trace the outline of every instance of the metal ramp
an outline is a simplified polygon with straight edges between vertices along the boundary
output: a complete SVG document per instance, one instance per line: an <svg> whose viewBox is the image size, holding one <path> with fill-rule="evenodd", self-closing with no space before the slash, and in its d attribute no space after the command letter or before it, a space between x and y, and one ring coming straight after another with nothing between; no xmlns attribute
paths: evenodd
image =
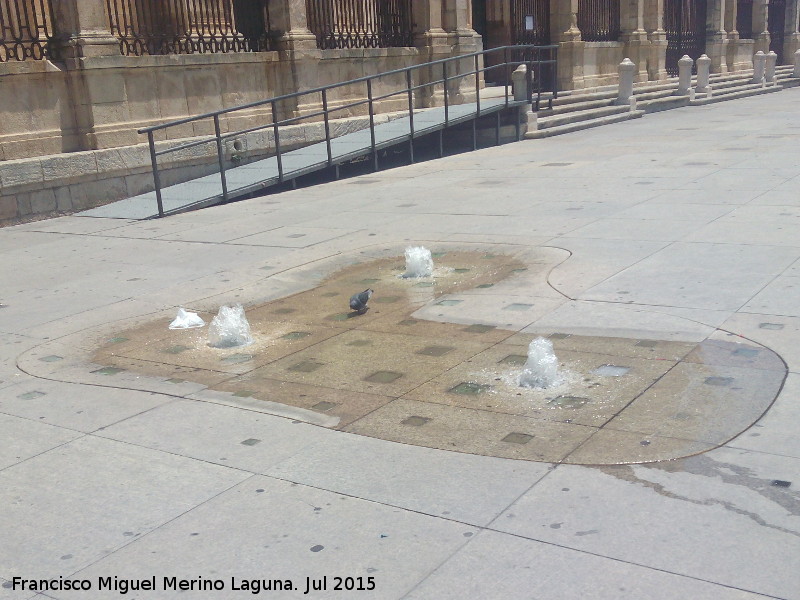
<svg viewBox="0 0 800 600"><path fill-rule="evenodd" d="M401 144L408 144L413 162L413 140L439 131L440 155L442 146L442 132L453 125L473 121L473 147L475 147L475 121L487 115L496 114L498 144L501 111L540 102L545 91L555 92L554 81L547 88L534 73L541 74L543 66L555 63L556 46L512 46L428 63L225 110L180 120L141 130L149 138L155 186L153 191L81 212L77 216L144 220L197 209L245 197L270 187L325 168L334 167L357 158L372 155L375 170L379 169L377 151ZM221 134L219 116L271 102L273 116L278 102L301 95L321 93L323 111L273 122L268 125ZM161 188L158 157L204 144L217 144L219 172ZM262 129L273 130L276 152L274 156L237 166L225 164L224 140ZM489 69L514 67L521 64L527 67L527 92L524 100L514 100L507 86L502 97L480 98L480 74ZM291 151L281 151L279 126L297 123L314 116L323 116L326 139ZM209 118L214 120L215 135L157 151L154 131ZM336 137L330 136L331 113L363 104L368 105L370 127ZM400 93L408 98L408 115L380 124L375 123L374 102ZM327 91L333 88L362 82L367 86L367 99L328 109ZM448 85L467 77L475 78L475 103L452 104L448 99ZM431 108L414 108L414 91L440 83L444 90L444 106ZM407 84L403 89L376 97L372 93L372 83L376 78L405 72ZM411 75L413 70L442 66L443 79L414 84ZM480 67L479 56L502 50L506 62L490 67ZM448 73L448 64L466 59L474 63L474 69L454 75ZM517 125L517 140L521 132Z"/></svg>

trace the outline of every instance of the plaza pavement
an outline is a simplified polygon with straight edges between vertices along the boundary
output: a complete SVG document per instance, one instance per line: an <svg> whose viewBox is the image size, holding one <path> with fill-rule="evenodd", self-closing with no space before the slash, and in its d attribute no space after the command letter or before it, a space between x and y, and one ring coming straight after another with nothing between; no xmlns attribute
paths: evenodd
<svg viewBox="0 0 800 600"><path fill-rule="evenodd" d="M0 229L0 600L123 597L119 591L98 590L102 578L155 582L156 589L127 593L125 598L169 598L163 578L222 580L223 591L181 591L181 598L253 598L244 580L291 580L298 592L264 591L258 597L303 597L307 578L327 580L328 591L307 597L375 598L710 599L800 599L800 87L776 94L649 115L642 119L544 140L522 142L155 221L65 217ZM768 346L783 358L790 372L774 405L754 426L722 446L698 456L660 463L598 467L516 461L409 446L326 429L275 407L210 394L201 384L168 382L123 371L112 376L92 372L85 361L99 339L138 321L170 320L178 306L207 309L228 302L256 303L304 289L346 261L401 250L410 243L441 249L454 245L510 250L523 246L561 248L572 254L548 276L554 294L518 290L533 308L521 331L700 340L720 329ZM37 593L11 588L11 578L88 580L91 591ZM368 588L372 591L333 591L336 576Z"/></svg>

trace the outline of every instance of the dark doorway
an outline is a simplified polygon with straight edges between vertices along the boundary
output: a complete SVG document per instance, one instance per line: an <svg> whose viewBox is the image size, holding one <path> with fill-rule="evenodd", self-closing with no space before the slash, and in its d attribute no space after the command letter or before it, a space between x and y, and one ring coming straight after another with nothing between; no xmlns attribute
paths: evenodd
<svg viewBox="0 0 800 600"><path fill-rule="evenodd" d="M664 0L664 26L668 43L666 53L666 71L671 76L678 76L678 60L684 55L689 55L694 61L705 52L707 0Z"/></svg>
<svg viewBox="0 0 800 600"><path fill-rule="evenodd" d="M769 49L777 54L777 64L783 64L783 51L785 35L786 0L770 0L768 7L768 29L770 36L770 44Z"/></svg>
<svg viewBox="0 0 800 600"><path fill-rule="evenodd" d="M472 5L472 23L473 29L484 39L484 47L486 47L487 23L486 6L486 0L473 0Z"/></svg>

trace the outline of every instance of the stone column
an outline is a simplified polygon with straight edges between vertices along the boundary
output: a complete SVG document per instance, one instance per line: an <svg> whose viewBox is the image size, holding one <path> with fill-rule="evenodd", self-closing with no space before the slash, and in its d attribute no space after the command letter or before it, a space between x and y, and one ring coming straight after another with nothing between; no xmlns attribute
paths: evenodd
<svg viewBox="0 0 800 600"><path fill-rule="evenodd" d="M448 40L450 44L458 47L460 52L475 52L478 46L476 42L479 37L472 27L471 20L471 0L440 0L442 3L442 13L443 27L448 35Z"/></svg>
<svg viewBox="0 0 800 600"><path fill-rule="evenodd" d="M450 55L468 54L476 52L481 49L479 42L479 37L472 27L471 22L471 0L441 0L442 6L442 24L447 36ZM454 81L454 85L449 90L454 93L454 99L461 101L474 101L476 90L476 80L474 74L472 74ZM474 72L476 65L474 56L458 61L454 61L450 64L455 72L469 73ZM479 57L477 67L481 68L483 64ZM479 75L480 85L483 81L483 77Z"/></svg>
<svg viewBox="0 0 800 600"><path fill-rule="evenodd" d="M109 124L129 120L128 115L127 93L124 79L117 69L111 68L121 59L119 42L111 33L104 0L53 0L52 4L57 47L65 66L65 78L72 106L75 125L75 139L80 150L90 150L117 145L135 144L140 141L135 131L112 135L113 139L108 139L103 131L109 129Z"/></svg>
<svg viewBox="0 0 800 600"><path fill-rule="evenodd" d="M280 33L275 42L280 58L280 70L288 90L299 91L310 89L329 82L326 78L320 79L321 51L317 49L316 36L309 30L305 0L270 0L270 27ZM317 95L306 95L280 103L277 107L277 118L281 119L319 110L321 106L321 97Z"/></svg>
<svg viewBox="0 0 800 600"><path fill-rule="evenodd" d="M270 0L270 24L272 29L281 32L277 40L277 50L284 52L289 52L309 50L313 50L317 48L315 35L309 30L308 25L305 0Z"/></svg>
<svg viewBox="0 0 800 600"><path fill-rule="evenodd" d="M444 28L444 19L445 11L444 0L419 0L412 3L412 15L414 44L419 50L419 63L438 60L449 57L451 53L449 42L450 38ZM443 86L439 84L420 88L415 92L417 106L429 107L442 105L444 96ZM414 77L419 78L418 83L442 79L443 73L441 66L436 69L418 69L414 71ZM448 77L455 72L448 64ZM456 81L449 89L458 86Z"/></svg>
<svg viewBox="0 0 800 600"><path fill-rule="evenodd" d="M649 50L647 54L647 63L648 79L653 80L662 80L668 77L666 69L666 54L667 44L666 33L663 27L664 0L645 0L644 24L649 44Z"/></svg>
<svg viewBox="0 0 800 600"><path fill-rule="evenodd" d="M634 81L644 81L648 80L647 63L647 56L649 48L649 43L644 25L645 0L620 0L620 24L621 30L620 39L625 45L623 54L636 65L634 76Z"/></svg>
<svg viewBox="0 0 800 600"><path fill-rule="evenodd" d="M753 27L754 53L760 51L766 54L769 50L770 40L770 35L768 31L768 0L754 0L753 5Z"/></svg>
<svg viewBox="0 0 800 600"><path fill-rule="evenodd" d="M421 61L436 60L435 55L445 53L449 37L443 27L443 0L421 0L412 3L412 17L414 25L414 45L427 54Z"/></svg>
<svg viewBox="0 0 800 600"><path fill-rule="evenodd" d="M725 73L728 71L727 64L727 54L728 38L725 26L726 0L715 0L709 0L707 7L706 29L707 33L706 42L706 51L707 55L711 60L711 72L718 73ZM735 0L727 0L730 4L736 1Z"/></svg>
<svg viewBox="0 0 800 600"><path fill-rule="evenodd" d="M800 48L800 1L796 0L791 0L787 2L786 25L786 29L784 45L784 64L792 64L795 54Z"/></svg>
<svg viewBox="0 0 800 600"><path fill-rule="evenodd" d="M437 0L441 5L442 27L445 31L447 44L447 55L454 56L461 54L470 54L481 49L479 42L480 38L472 27L472 5L470 0ZM474 73L462 78L454 79L448 86L449 99L458 102L474 102L475 98L476 83ZM448 73L471 73L475 71L475 56L448 63ZM435 67L430 75L434 79L442 79L441 67ZM478 86L483 86L483 76L478 75ZM439 91L437 86L434 103L438 104ZM478 68L482 68L483 62L478 58Z"/></svg>
<svg viewBox="0 0 800 600"><path fill-rule="evenodd" d="M52 5L58 50L68 67L73 66L71 60L87 57L112 56L120 54L118 40L111 34L105 0L52 0Z"/></svg>
<svg viewBox="0 0 800 600"><path fill-rule="evenodd" d="M559 43L558 56L558 87L563 90L572 89L579 89L584 87L584 48L585 44L581 39L581 35L577 25L578 0L550 0L550 21L552 43Z"/></svg>
<svg viewBox="0 0 800 600"><path fill-rule="evenodd" d="M739 33L736 27L738 8L738 2L735 0L728 0L725 5L724 26L728 39L728 43L726 53L726 60L728 71L732 71L737 70L736 61L736 51L739 44Z"/></svg>

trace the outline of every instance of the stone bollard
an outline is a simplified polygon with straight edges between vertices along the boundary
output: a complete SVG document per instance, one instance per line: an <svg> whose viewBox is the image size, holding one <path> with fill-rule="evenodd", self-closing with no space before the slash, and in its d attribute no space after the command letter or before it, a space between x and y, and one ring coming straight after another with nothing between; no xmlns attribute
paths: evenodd
<svg viewBox="0 0 800 600"><path fill-rule="evenodd" d="M711 60L705 53L697 59L697 77L696 92L704 94L711 95L712 88L709 84L709 79Z"/></svg>
<svg viewBox="0 0 800 600"><path fill-rule="evenodd" d="M774 51L770 51L766 56L765 80L766 84L770 86L775 85L775 72L777 61L777 55Z"/></svg>
<svg viewBox="0 0 800 600"><path fill-rule="evenodd" d="M629 58L625 58L618 66L619 78L619 89L616 104L621 105L630 105L632 110L635 108L635 99L633 93L633 83L634 73L636 66Z"/></svg>
<svg viewBox="0 0 800 600"><path fill-rule="evenodd" d="M800 48L794 53L794 64L793 77L800 78Z"/></svg>
<svg viewBox="0 0 800 600"><path fill-rule="evenodd" d="M680 95L691 95L690 89L691 85L691 74L692 66L694 61L687 55L685 55L678 61L679 73L679 80L677 94Z"/></svg>
<svg viewBox="0 0 800 600"><path fill-rule="evenodd" d="M527 66L523 64L517 67L511 76L512 84L513 97L515 101L524 101L528 99L527 90Z"/></svg>
<svg viewBox="0 0 800 600"><path fill-rule="evenodd" d="M752 83L757 83L764 84L766 56L762 51L758 51L754 56L753 60L754 68Z"/></svg>

